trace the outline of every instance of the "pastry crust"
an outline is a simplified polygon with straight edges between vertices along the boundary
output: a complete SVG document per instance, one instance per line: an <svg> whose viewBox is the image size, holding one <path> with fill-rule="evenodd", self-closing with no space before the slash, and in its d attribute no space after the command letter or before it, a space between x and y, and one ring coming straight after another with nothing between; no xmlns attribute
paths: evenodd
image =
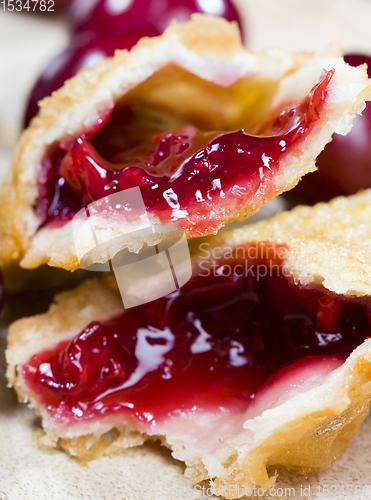
<svg viewBox="0 0 371 500"><path fill-rule="evenodd" d="M243 431L218 440L223 431L215 415L204 414L205 420L191 418L191 433L187 427L188 417L184 417L180 425L177 419L156 425L149 436L118 417L102 419L94 424L86 423L72 427L58 426L30 392L17 372L17 367L32 355L64 339L71 338L93 320L104 320L124 311L114 282L109 275L104 281L89 281L74 290L58 295L48 313L18 321L10 327L7 354L8 370L6 375L22 400L30 402L42 419L45 433L40 439L45 444L61 447L72 455L87 459L139 444L146 439L157 438L170 448L174 457L187 463L186 475L196 482L209 479L213 492L229 498L238 498L254 487L268 489L274 485L275 478L267 474L267 466L282 466L305 474L325 468L341 455L350 439L358 430L369 409L371 394L371 339L367 340L354 351L346 361L314 386L299 393L256 416L245 416ZM319 204L311 208L299 207L290 212L281 213L271 219L220 235L207 247L208 251L221 246L234 247L247 242L267 242L285 244L287 248L286 259L288 272L300 283L320 283L329 290L352 298L356 296L371 306L371 227L369 223L371 212L371 189L348 198L338 198L327 204ZM196 440L198 426L202 430L198 435L212 434L218 443L212 450ZM200 247L200 253L193 257L196 266L206 248Z"/></svg>
<svg viewBox="0 0 371 500"><path fill-rule="evenodd" d="M271 241L288 244L290 251L288 255L287 263L296 282L306 284L314 282L319 283L332 292L349 296L371 296L371 188L348 197L339 197L334 199L329 203L319 203L312 207L304 206L299 206L289 211L281 212L271 219L261 221L221 235L221 242L234 247L244 241L254 241L258 242ZM217 244L216 240L213 245Z"/></svg>
<svg viewBox="0 0 371 500"><path fill-rule="evenodd" d="M236 24L230 24L223 20L196 15L184 26L173 23L162 36L151 39L143 39L130 51L116 51L115 56L104 61L95 68L80 71L76 77L66 82L62 88L40 103L40 113L33 120L30 127L23 133L13 158L13 169L0 193L0 266L6 274L17 264L30 270L44 264L69 270L79 269L79 263L75 252L70 222L58 228L41 227L35 208L38 193L37 177L42 159L48 146L60 140L75 136L94 127L104 112L112 108L121 97L144 82L142 99L147 95L144 91L159 72L170 65L177 71L194 75L201 82L211 82L221 89L232 89L235 82L244 81L243 93L237 95L235 105L222 112L223 120L215 125L239 124L240 96L249 115L251 132L274 111L294 102L299 103L319 79L323 70L335 69L335 74L330 83L329 92L321 118L310 133L290 155L285 157L276 179L276 189L264 199L224 220L225 224L236 218L245 217L258 208L260 204L295 185L303 175L315 169L314 160L335 132L345 134L350 130L353 117L363 109L365 100L370 99L370 87L365 67L353 68L345 64L341 57L341 50L336 44L323 53L305 53L291 54L275 49L254 53L243 48ZM200 112L206 120L215 124L215 112L206 105ZM175 114L184 112L179 103L183 106L184 99L173 99L171 105ZM203 103L208 92L204 89L194 102ZM133 244L132 251L138 251L140 246Z"/></svg>

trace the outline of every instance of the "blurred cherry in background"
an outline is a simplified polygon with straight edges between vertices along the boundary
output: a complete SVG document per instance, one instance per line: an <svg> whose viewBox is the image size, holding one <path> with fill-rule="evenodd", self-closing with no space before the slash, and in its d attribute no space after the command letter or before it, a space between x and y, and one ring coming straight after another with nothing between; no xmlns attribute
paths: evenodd
<svg viewBox="0 0 371 500"><path fill-rule="evenodd" d="M28 101L24 123L24 127L27 127L32 117L36 115L38 111L38 102L62 86L65 81L75 75L78 70L96 65L107 56L112 56L116 49L129 49L136 44L138 40L144 36L157 36L159 33L154 29L149 28L145 30L132 32L124 32L118 33L112 32L108 35L101 34L96 37L97 33L86 32L72 38L71 42L68 48L60 54L48 65L39 78L33 88Z"/></svg>
<svg viewBox="0 0 371 500"><path fill-rule="evenodd" d="M242 23L240 17L230 0L74 0L71 4L67 17L71 34L70 44L66 50L55 58L46 68L35 84L30 94L26 107L24 127L27 127L31 119L38 111L38 101L47 96L62 86L64 81L74 76L79 69L93 66L106 57L113 55L116 49L130 49L141 38L145 36L153 37L159 35L174 18L181 22L187 21L194 12L223 17L230 21L237 21L242 30Z"/></svg>
<svg viewBox="0 0 371 500"><path fill-rule="evenodd" d="M293 190L287 195L294 202L314 204L319 201L327 201L336 196L343 195L347 196L363 189L371 187L371 102L368 102L362 114L354 119L351 131L345 136L334 134L333 139L319 156L316 161L318 171L305 176ZM367 62L369 78L371 74L371 57L363 54L349 54L344 57L345 61L352 66L357 66Z"/></svg>
<svg viewBox="0 0 371 500"><path fill-rule="evenodd" d="M182 22L187 21L194 12L223 17L229 21L237 20L241 25L239 15L230 0L92 0L88 2L84 0L74 0L69 11L68 19L73 34L86 30L95 30L110 29L121 24L125 27L128 23L132 26L150 26L161 32L168 26L172 19Z"/></svg>

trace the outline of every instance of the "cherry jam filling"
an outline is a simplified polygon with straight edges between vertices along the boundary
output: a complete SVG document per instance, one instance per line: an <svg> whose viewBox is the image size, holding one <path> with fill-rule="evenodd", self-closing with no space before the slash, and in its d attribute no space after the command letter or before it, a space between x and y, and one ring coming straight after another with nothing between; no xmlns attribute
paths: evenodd
<svg viewBox="0 0 371 500"><path fill-rule="evenodd" d="M251 136L242 130L225 132L200 130L193 125L183 125L172 130L153 134L151 126L139 128L130 105L116 108L101 130L83 134L67 144L53 145L44 158L39 180L39 197L36 209L43 223L68 220L81 208L100 198L139 185L148 212L153 214L163 223L175 222L187 230L190 235L197 236L217 232L225 220L238 214L249 204L269 195L275 189L274 179L279 169L281 161L291 148L305 138L312 125L319 120L334 69L326 73L298 107L283 109L277 117L261 128L261 135Z"/></svg>
<svg viewBox="0 0 371 500"><path fill-rule="evenodd" d="M179 290L160 299L128 310L123 314L108 321L91 323L80 334L32 357L18 368L28 387L56 419L67 419L70 423L79 419L89 419L121 412L143 424L163 421L170 415L197 410L221 411L245 411L262 388L286 377L288 373L302 374L317 361L329 363L333 367L339 366L353 350L370 335L371 304L331 294L323 288L298 285L285 276L282 260L260 257L244 260L238 256L217 262L213 267L200 266L200 272Z"/></svg>

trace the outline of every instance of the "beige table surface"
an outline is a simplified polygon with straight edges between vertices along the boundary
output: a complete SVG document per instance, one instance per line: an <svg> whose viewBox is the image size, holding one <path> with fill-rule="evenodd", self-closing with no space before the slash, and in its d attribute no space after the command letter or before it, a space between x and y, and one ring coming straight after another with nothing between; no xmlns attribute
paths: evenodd
<svg viewBox="0 0 371 500"><path fill-rule="evenodd" d="M39 424L31 410L17 403L13 390L7 388L3 375L5 368L3 355L7 325L16 318L44 309L50 298L46 292L33 293L27 292L21 296L9 299L0 318L0 500L66 500L74 499L111 500L190 499L199 498L201 494L193 489L193 484L183 476L184 466L171 458L170 453L155 445L148 445L116 455L95 460L83 466L59 451L40 449L30 437ZM311 50L321 48L335 40L341 42L347 51L363 50L371 52L371 0L235 0L245 14L249 48L256 49L276 45L289 50ZM17 137L27 94L33 82L45 63L65 45L67 36L63 20L54 14L46 19L26 13L22 14L7 13L0 10L0 182L9 166L11 152ZM282 472L276 485L284 489L277 496L269 498L335 499L339 500L371 498L371 418L368 418L342 457L324 472L304 477L294 473ZM334 486L331 496L317 490L319 485ZM370 486L361 493L354 489L358 486ZM265 210L265 215L278 207L274 205Z"/></svg>

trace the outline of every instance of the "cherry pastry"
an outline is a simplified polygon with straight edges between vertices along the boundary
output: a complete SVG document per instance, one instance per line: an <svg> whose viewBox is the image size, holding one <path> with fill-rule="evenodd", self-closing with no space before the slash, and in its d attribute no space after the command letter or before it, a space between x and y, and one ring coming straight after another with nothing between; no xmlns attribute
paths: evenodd
<svg viewBox="0 0 371 500"><path fill-rule="evenodd" d="M30 402L42 419L44 434L41 443L59 447L84 460L143 443L147 438L158 439L172 450L172 455L186 464L186 475L194 481L210 480L211 491L216 494L223 488L223 496L233 499L243 495L246 488L270 489L276 476L268 477L267 466L282 466L305 473L324 469L339 457L369 411L371 364L371 252L370 245L371 189L358 195L311 208L302 207L222 235L201 244L193 259L193 277L180 289L155 301L125 310L115 283L109 274L102 282L88 281L76 289L57 296L48 313L18 321L10 327L7 355L8 367L7 376L22 400ZM133 284L130 294L142 293L149 283ZM155 286L161 289L164 283L160 279Z"/></svg>
<svg viewBox="0 0 371 500"><path fill-rule="evenodd" d="M130 52L120 51L94 68L81 71L44 103L42 110L22 136L14 156L14 173L0 196L7 198L0 206L0 263L3 268L19 262L25 268L35 268L45 263L66 269L78 269L80 265L73 238L72 219L84 206L134 188L140 189L150 224L178 225L185 231L187 238L216 234L225 224L250 215L270 199L294 186L303 175L314 170L315 158L335 132L348 132L352 117L361 110L370 90L365 68L348 66L337 53L292 55L279 50L257 53L248 52L242 45L236 25L222 19L197 15L187 24L170 26L162 36L140 40ZM103 212L95 227L97 242L106 237L106 228L110 227L110 241L120 235L126 211L132 208L124 206ZM146 241L139 238L127 240L127 249L137 252ZM137 227L133 218L128 229L135 231Z"/></svg>

